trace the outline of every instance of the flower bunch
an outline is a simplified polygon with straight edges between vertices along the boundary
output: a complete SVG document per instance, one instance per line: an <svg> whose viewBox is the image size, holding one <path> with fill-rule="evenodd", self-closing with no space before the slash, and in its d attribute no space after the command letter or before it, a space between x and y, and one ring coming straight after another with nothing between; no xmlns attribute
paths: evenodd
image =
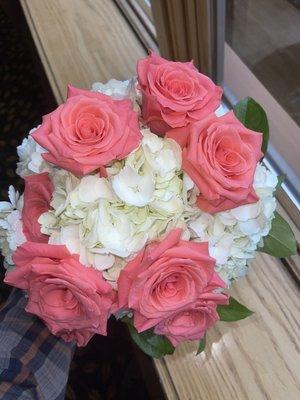
<svg viewBox="0 0 300 400"><path fill-rule="evenodd" d="M85 345L95 333L106 334L107 319L112 315L126 322L134 340L150 355L157 356L172 352L177 344L186 340L199 340L201 344L208 329L230 312L242 319L251 312L226 293L232 281L246 274L248 262L259 248L264 251L264 237L268 239L268 253L273 246L268 235L275 219L277 177L262 164L266 130L264 126L254 128L239 112L251 102L251 110L264 111L251 99L247 99L223 116L217 116L215 112L220 105L222 90L190 63L170 62L152 53L138 62L136 78L123 82L112 80L105 84L95 83L90 91L69 87L67 101L45 117L40 126L30 132L17 149L19 157L17 172L26 182L22 197L10 186L8 202L0 202L0 245L8 271L4 281L27 292L28 298L27 311L40 316L53 334L75 342L80 346ZM290 249L294 252L294 239L289 231Z"/></svg>

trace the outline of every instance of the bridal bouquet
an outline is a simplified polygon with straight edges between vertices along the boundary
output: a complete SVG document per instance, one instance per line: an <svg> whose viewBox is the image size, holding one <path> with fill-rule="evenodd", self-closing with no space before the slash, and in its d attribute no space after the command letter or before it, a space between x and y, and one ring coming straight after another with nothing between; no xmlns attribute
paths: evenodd
<svg viewBox="0 0 300 400"><path fill-rule="evenodd" d="M204 349L206 332L218 321L233 321L247 317L252 312L228 294L231 282L246 274L249 262L259 250L280 258L295 253L296 242L288 225L276 212L275 192L280 183L276 175L264 166L263 159L268 140L268 125L265 113L253 99L247 98L238 103L233 110L221 115L219 109L223 90L197 70L192 63L170 62L152 53L137 63L137 78L123 82L112 80L105 84L95 83L90 91L69 86L66 102L44 117L40 126L32 130L17 149L19 157L17 172L25 181L24 193L20 195L13 187L9 187L9 201L0 202L0 243L7 270L5 282L25 291L28 300L26 311L41 318L53 334L84 347L94 334L106 335L108 318L112 315L126 323L133 339L147 354L157 357L172 353L180 341L199 340L198 353Z"/></svg>

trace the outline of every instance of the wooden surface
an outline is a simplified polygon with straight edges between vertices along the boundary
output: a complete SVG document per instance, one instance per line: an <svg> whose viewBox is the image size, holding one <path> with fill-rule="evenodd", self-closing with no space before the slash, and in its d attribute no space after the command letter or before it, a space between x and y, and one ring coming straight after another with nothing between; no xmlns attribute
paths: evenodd
<svg viewBox="0 0 300 400"><path fill-rule="evenodd" d="M261 400L265 399L278 400L300 400L300 363L299 348L300 344L299 331L300 312L299 307L299 288L280 262L265 255L258 255L256 259L252 264L249 275L234 285L231 291L232 295L253 310L255 314L244 321L232 323L219 322L207 335L207 349L204 354L195 357L196 347L193 343L181 345L176 351L175 355L167 357L163 360L156 361L156 365L165 385L166 391L169 399L180 400L247 400Z"/></svg>
<svg viewBox="0 0 300 400"><path fill-rule="evenodd" d="M58 103L62 102L65 97L67 84L71 83L75 86L89 88L94 81L106 81L111 78L120 79L126 79L135 73L135 67L137 59L145 55L145 51L141 44L112 0L20 0L23 9L53 92Z"/></svg>
<svg viewBox="0 0 300 400"><path fill-rule="evenodd" d="M258 254L250 269L249 275L233 286L231 294L255 312L252 317L238 323L218 323L216 327L209 332L205 354L195 357L196 344L184 344L179 347L174 355L154 362L169 400L296 400L300 400L300 387L299 290L296 277L289 273L281 262L266 255ZM60 102L64 98L66 84L71 83L83 87L89 87L94 80L104 81L112 77L125 78L134 73L136 60L145 54L142 47L112 1L106 0L21 0L30 28L56 98ZM300 259L295 258L295 264Z"/></svg>

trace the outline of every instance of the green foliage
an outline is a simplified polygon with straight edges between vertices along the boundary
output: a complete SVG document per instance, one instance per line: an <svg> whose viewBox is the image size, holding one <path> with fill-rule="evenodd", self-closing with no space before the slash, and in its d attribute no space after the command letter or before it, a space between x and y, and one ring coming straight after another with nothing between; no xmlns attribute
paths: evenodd
<svg viewBox="0 0 300 400"><path fill-rule="evenodd" d="M235 299L231 296L229 299L229 304L227 305L218 305L217 307L217 311L219 315L221 321L225 321L229 322L236 321L243 319L253 314L253 312L241 304Z"/></svg>
<svg viewBox="0 0 300 400"><path fill-rule="evenodd" d="M264 246L258 249L258 251L263 252L276 257L281 258L289 256L296 254L297 248L296 240L292 230L286 221L275 211L275 216L272 222L271 230L267 236L263 238Z"/></svg>
<svg viewBox="0 0 300 400"><path fill-rule="evenodd" d="M206 334L199 342L196 355L197 355L203 352L205 348L206 344Z"/></svg>
<svg viewBox="0 0 300 400"><path fill-rule="evenodd" d="M286 178L286 174L282 174L278 176L277 177L278 181L276 187L276 191L281 187Z"/></svg>
<svg viewBox="0 0 300 400"><path fill-rule="evenodd" d="M234 106L233 110L236 116L243 124L246 128L259 132L263 133L262 152L266 153L267 148L269 139L269 127L266 113L260 105L253 99L249 97L247 97L240 101Z"/></svg>
<svg viewBox="0 0 300 400"><path fill-rule="evenodd" d="M156 335L152 329L139 333L132 324L131 320L127 318L121 319L127 324L130 334L133 340L140 349L145 353L150 356L154 358L160 358L168 354L173 354L175 349L168 339L161 335Z"/></svg>

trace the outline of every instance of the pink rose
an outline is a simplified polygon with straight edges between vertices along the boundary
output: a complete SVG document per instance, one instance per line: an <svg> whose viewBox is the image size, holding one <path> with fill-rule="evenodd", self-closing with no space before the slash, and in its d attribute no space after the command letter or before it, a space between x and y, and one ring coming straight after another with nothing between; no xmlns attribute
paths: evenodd
<svg viewBox="0 0 300 400"><path fill-rule="evenodd" d="M137 68L139 86L142 92L142 114L145 121L155 133L162 134L171 128L187 126L189 123L194 122L205 117L219 107L222 94L222 89L214 84L208 77L198 72L192 62L185 63L168 61L160 57L156 54L152 52L148 57L139 60Z"/></svg>
<svg viewBox="0 0 300 400"><path fill-rule="evenodd" d="M47 243L49 238L48 236L41 233L40 226L38 220L41 214L48 211L50 207L50 203L54 187L49 177L48 173L42 173L25 177L24 204L22 212L23 232L28 241L37 242L42 242Z"/></svg>
<svg viewBox="0 0 300 400"><path fill-rule="evenodd" d="M188 340L200 339L209 327L219 319L216 310L217 304L227 304L228 297L224 294L215 292L217 288L222 288L226 286L214 270L215 260L209 257L208 244L185 241L180 239L181 229L174 229L162 242L151 244L138 254L121 272L118 282L119 308L132 310L134 314L134 325L139 332L155 327L155 333L163 332L175 344L183 339ZM195 323L201 321L197 329L194 323L185 323L189 319ZM181 329L175 327L180 323ZM184 315L188 316L184 321Z"/></svg>
<svg viewBox="0 0 300 400"><path fill-rule="evenodd" d="M233 112L228 112L225 116L218 117L212 114L203 120L191 125L189 129L175 129L168 132L167 137L174 139L180 144L183 150L182 155L182 169L187 173L197 186L200 192L197 201L198 207L209 213L214 213L234 208L241 205L256 202L258 198L253 187L253 178L257 164L263 155L261 151L262 139L262 134L248 129L236 118Z"/></svg>
<svg viewBox="0 0 300 400"><path fill-rule="evenodd" d="M95 333L106 335L107 320L110 315L115 298L115 293L110 286L103 278L101 272L84 266L78 261L78 257L70 254L65 246L26 242L17 249L12 258L17 268L6 275L5 282L11 285L27 291L28 295L28 302L25 310L38 316L45 322L52 333L68 341L73 340L80 346L85 346Z"/></svg>
<svg viewBox="0 0 300 400"><path fill-rule="evenodd" d="M50 152L42 154L45 160L69 171L78 176L87 174L107 164L116 159L122 159L139 146L141 135L139 129L137 113L133 111L131 100L115 100L103 94L79 89L69 86L67 100L54 111L43 117L43 123L32 135L39 144Z"/></svg>
<svg viewBox="0 0 300 400"><path fill-rule="evenodd" d="M195 302L191 307L177 313L176 313L162 321L156 326L154 330L156 334L163 335L167 337L174 346L178 345L181 342L188 340L199 340L203 338L207 330L211 328L219 319L219 316L216 309L216 305L215 301L201 301ZM227 300L223 302L227 305Z"/></svg>

